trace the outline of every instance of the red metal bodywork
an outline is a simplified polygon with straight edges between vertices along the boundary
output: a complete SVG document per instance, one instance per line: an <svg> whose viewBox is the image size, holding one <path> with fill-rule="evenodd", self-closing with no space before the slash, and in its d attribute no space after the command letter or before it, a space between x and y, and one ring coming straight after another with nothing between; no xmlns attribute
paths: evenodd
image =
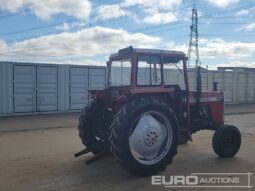
<svg viewBox="0 0 255 191"><path fill-rule="evenodd" d="M157 87L152 88L138 87L140 88L128 89L130 88L120 90L119 93L120 97L113 98L111 95L111 91L117 91L113 89L97 90L92 90L90 93L95 95L96 94L97 99L102 99L107 107L112 108L114 102L119 102L114 109L117 110L123 103L127 101L127 98L131 99L132 97L136 95L145 96L149 94L151 96L155 95L158 96L159 94L168 93L173 93L175 92L174 88ZM224 122L224 97L222 92L218 91L202 91L202 93L200 99L200 106L208 106L214 123L219 124L223 124ZM190 114L190 109L192 106L196 106L198 105L197 100L196 91L189 91L188 94L189 95L186 104L186 108L188 119ZM189 121L188 124L190 123L190 119Z"/></svg>
<svg viewBox="0 0 255 191"><path fill-rule="evenodd" d="M222 92L218 91L202 91L202 93L200 99L200 105L203 106L208 106L212 117L213 122L217 124L222 124L224 121L224 96ZM196 91L190 91L189 96L189 106L191 107L197 105L197 100Z"/></svg>

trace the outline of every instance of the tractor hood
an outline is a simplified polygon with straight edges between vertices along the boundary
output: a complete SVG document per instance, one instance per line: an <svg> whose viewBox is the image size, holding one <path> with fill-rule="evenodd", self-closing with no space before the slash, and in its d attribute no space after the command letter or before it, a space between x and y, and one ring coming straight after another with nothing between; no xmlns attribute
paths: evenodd
<svg viewBox="0 0 255 191"><path fill-rule="evenodd" d="M219 91L202 91L201 95L200 100L201 103L208 102L223 102L224 100L224 96L223 92ZM190 91L189 96L189 102L191 103L195 103L197 102L197 98L196 91Z"/></svg>

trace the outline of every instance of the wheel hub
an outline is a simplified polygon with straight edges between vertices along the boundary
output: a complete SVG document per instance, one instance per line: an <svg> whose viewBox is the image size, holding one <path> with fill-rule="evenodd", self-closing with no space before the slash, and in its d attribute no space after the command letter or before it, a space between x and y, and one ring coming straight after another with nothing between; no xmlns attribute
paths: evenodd
<svg viewBox="0 0 255 191"><path fill-rule="evenodd" d="M172 138L172 134L171 129L166 117L161 114L157 112L152 111L143 114L137 119L129 138L129 144L133 155L136 159L140 160L140 162L148 164L153 163L163 157L166 151L168 147L169 149Z"/></svg>
<svg viewBox="0 0 255 191"><path fill-rule="evenodd" d="M156 145L158 142L159 144L160 137L159 137L161 133L159 132L158 131L156 128L149 128L145 135L144 140L145 144L150 147L152 147Z"/></svg>

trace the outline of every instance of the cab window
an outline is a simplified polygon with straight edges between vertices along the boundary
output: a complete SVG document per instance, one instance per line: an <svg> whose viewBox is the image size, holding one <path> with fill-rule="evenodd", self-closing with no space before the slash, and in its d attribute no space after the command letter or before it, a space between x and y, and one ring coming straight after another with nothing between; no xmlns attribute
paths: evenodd
<svg viewBox="0 0 255 191"><path fill-rule="evenodd" d="M114 61L111 63L110 72L109 85L112 86L130 86L131 84L131 66L132 60L130 59L125 59L121 60Z"/></svg>
<svg viewBox="0 0 255 191"><path fill-rule="evenodd" d="M163 60L164 80L164 84L167 85L177 85L183 90L185 90L185 80L183 66L183 60L177 60L172 57L164 57Z"/></svg>
<svg viewBox="0 0 255 191"><path fill-rule="evenodd" d="M138 59L138 64L137 81L137 85L161 85L161 80L162 82L161 75L161 66L160 57L156 56L139 56Z"/></svg>

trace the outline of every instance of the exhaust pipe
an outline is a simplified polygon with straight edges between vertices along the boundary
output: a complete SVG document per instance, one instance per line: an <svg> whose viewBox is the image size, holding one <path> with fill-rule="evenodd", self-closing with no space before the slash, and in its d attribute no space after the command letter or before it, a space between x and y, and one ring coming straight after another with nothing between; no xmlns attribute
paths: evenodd
<svg viewBox="0 0 255 191"><path fill-rule="evenodd" d="M213 82L213 91L218 91L218 87L216 86L218 86L218 82Z"/></svg>

